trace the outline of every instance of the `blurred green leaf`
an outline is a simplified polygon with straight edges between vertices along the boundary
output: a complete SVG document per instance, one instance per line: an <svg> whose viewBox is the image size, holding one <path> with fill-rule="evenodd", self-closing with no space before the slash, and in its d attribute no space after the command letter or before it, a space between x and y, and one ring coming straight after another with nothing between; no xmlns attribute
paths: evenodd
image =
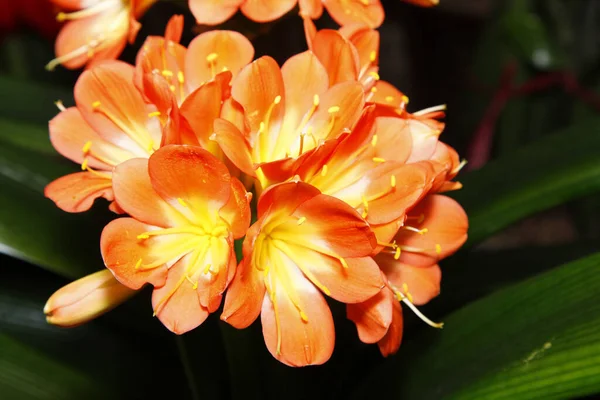
<svg viewBox="0 0 600 400"><path fill-rule="evenodd" d="M39 153L56 157L60 157L56 151L52 146L50 142L47 124L42 125L19 122L12 120L0 117L0 143L6 143L20 148L34 151Z"/></svg>
<svg viewBox="0 0 600 400"><path fill-rule="evenodd" d="M430 330L412 342L405 342L399 353L373 372L356 398L362 398L367 393L370 398L377 398L386 391L386 398L393 392L394 398L423 400L432 399L565 399L600 392L600 270L600 252L593 256L570 263L505 289L473 303L445 318L445 327L442 331Z"/></svg>
<svg viewBox="0 0 600 400"><path fill-rule="evenodd" d="M462 204L469 216L470 225L469 234L469 244L477 243L507 226L527 216L588 194L600 191L600 135L592 134L600 128L600 118L581 121L559 133L547 136L516 152L489 163L481 169L463 175L458 178L465 185L463 189L451 195Z"/></svg>

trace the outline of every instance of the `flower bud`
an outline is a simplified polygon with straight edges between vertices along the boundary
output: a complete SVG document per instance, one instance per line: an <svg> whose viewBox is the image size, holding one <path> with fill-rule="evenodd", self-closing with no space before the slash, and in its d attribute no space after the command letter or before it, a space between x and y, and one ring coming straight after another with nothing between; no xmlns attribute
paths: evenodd
<svg viewBox="0 0 600 400"><path fill-rule="evenodd" d="M44 308L47 322L51 324L63 327L74 327L92 320L119 305L132 296L136 291L128 288L117 281L109 270L102 270L70 283L57 291L50 297Z"/></svg>

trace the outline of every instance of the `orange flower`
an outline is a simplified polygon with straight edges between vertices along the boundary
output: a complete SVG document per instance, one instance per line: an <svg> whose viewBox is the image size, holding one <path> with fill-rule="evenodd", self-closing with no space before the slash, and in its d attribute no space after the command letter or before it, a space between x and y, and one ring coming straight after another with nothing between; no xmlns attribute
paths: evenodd
<svg viewBox="0 0 600 400"><path fill-rule="evenodd" d="M117 61L106 61L84 72L77 81L74 92L77 106L66 109L59 103L62 111L50 121L50 139L56 150L64 156L80 164L83 172L69 174L52 182L45 188L45 195L54 201L58 207L68 212L80 212L88 210L96 198L103 197L110 201L113 201L112 180L112 171L113 167L131 158L138 157L148 157L159 146L161 139L161 132L159 122L148 113L152 111L145 103L142 97L133 84L133 66ZM111 208L116 211L114 203Z"/></svg>
<svg viewBox="0 0 600 400"><path fill-rule="evenodd" d="M70 283L57 291L49 298L44 308L47 322L62 327L74 327L87 322L111 310L133 296L137 292L120 284L108 270L102 270Z"/></svg>
<svg viewBox="0 0 600 400"><path fill-rule="evenodd" d="M132 217L116 219L106 226L101 236L101 251L106 266L122 284L132 289L139 289L147 283L154 285L152 300L154 313L168 329L178 334L184 333L198 326L219 307L222 295L235 272L236 260L233 245L234 239L244 236L250 221L249 198L242 184L236 178L231 178L224 164L200 147L168 145L158 150L148 159L135 158L119 165L114 170L113 183L115 196L121 207Z"/></svg>
<svg viewBox="0 0 600 400"><path fill-rule="evenodd" d="M437 263L442 259L454 253L467 240L468 219L462 207L453 200L445 196L433 194L428 196L410 211L406 219L407 223L398 231L391 246L377 255L375 259L386 278L386 289L376 296L360 304L347 305L348 318L355 322L361 340L366 343L378 343L383 356L396 352L400 345L402 334L402 315L398 301L405 303L422 319L431 326L438 327L442 326L431 321L418 311L414 305L423 305L439 294L440 289L441 271Z"/></svg>
<svg viewBox="0 0 600 400"><path fill-rule="evenodd" d="M53 70L59 63L70 69L75 69L97 61L117 58L125 47L127 41L133 42L141 25L136 20L157 0L50 0L56 5L68 10L77 10L69 13L61 12L56 16L58 21L68 21L61 30L56 40L55 49L57 57L46 65L46 69Z"/></svg>
<svg viewBox="0 0 600 400"><path fill-rule="evenodd" d="M196 37L190 44L188 49L179 44L183 23L183 16L174 16L169 22L164 37L149 36L137 56L136 67L136 84L150 102L156 105L161 122L167 126L163 144L199 144L220 158L224 159L217 144L208 139L213 132L214 119L223 118L243 129L243 109L230 98L229 81L245 66L250 63L254 55L254 49L251 43L241 34L231 31L213 31L204 33ZM188 127L191 132L185 132Z"/></svg>
<svg viewBox="0 0 600 400"><path fill-rule="evenodd" d="M276 62L269 57L262 57L242 69L232 84L232 98L243 107L249 130L247 135L231 123L222 119L215 122L215 134L213 138L237 167L247 174L258 178L259 188L263 189L272 183L284 181L291 177L303 159L310 156L323 142L337 138L346 130L352 127L359 117L364 104L362 89L357 82L344 82L329 88L329 80L325 69L310 51L291 57L280 69Z"/></svg>
<svg viewBox="0 0 600 400"><path fill-rule="evenodd" d="M340 200L320 193L316 188L302 182L289 182L273 186L263 193L258 203L258 221L250 228L244 241L243 258L227 294L222 319L240 329L251 324L260 313L266 345L273 356L287 365L300 366L325 363L332 354L334 343L334 331L331 313L321 293L345 303L359 303L377 294L383 286L381 274L370 255L375 247L375 239L367 224L356 211Z"/></svg>
<svg viewBox="0 0 600 400"><path fill-rule="evenodd" d="M276 20L288 12L299 2L300 14L316 20L320 17L324 6L331 16L338 24L343 25L358 23L364 24L374 28L380 26L384 18L384 12L379 0L224 0L189 0L189 6L199 24L214 25L220 24L233 16L239 10L248 18L256 22L266 22Z"/></svg>

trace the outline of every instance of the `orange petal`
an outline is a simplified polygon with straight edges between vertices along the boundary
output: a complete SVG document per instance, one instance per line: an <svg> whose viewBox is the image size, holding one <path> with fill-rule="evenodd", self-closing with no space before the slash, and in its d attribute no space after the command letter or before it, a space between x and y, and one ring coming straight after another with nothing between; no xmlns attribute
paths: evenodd
<svg viewBox="0 0 600 400"><path fill-rule="evenodd" d="M425 7L431 7L435 6L439 4L439 0L402 0L404 1L418 6Z"/></svg>
<svg viewBox="0 0 600 400"><path fill-rule="evenodd" d="M85 121L76 107L70 107L52 119L49 124L50 140L55 149L62 155L77 163L81 163L87 158L89 166L96 169L109 170L115 165L132 157L130 153L102 139ZM91 147L84 152L84 149L89 141Z"/></svg>
<svg viewBox="0 0 600 400"><path fill-rule="evenodd" d="M232 83L232 97L244 108L252 132L258 132L260 124L264 122L268 110L272 109L269 120L272 126L284 116L284 106L283 101L277 106L271 107L278 96L282 97L284 94L284 85L281 72L275 60L267 56L265 56L256 60L242 69Z"/></svg>
<svg viewBox="0 0 600 400"><path fill-rule="evenodd" d="M147 157L153 147L161 142L161 130L159 120L149 116L149 110L142 96L133 83L134 68L122 62L111 61L102 63L84 72L77 81L74 92L77 105L85 119L102 138L138 156Z"/></svg>
<svg viewBox="0 0 600 400"><path fill-rule="evenodd" d="M266 22L278 19L292 9L296 4L298 0L246 0L240 7L243 14L250 19L256 22Z"/></svg>
<svg viewBox="0 0 600 400"><path fill-rule="evenodd" d="M406 264L396 260L389 254L382 253L375 258L378 264L389 280L396 288L404 293L408 292L412 303L416 305L424 305L440 293L441 271L437 264L425 267L417 267Z"/></svg>
<svg viewBox="0 0 600 400"><path fill-rule="evenodd" d="M136 292L118 282L108 269L103 270L89 275L70 283L56 291L48 300L44 308L47 322L51 324L63 327L74 327L90 321L111 310L133 296Z"/></svg>
<svg viewBox="0 0 600 400"><path fill-rule="evenodd" d="M251 43L246 37L239 33L234 31L220 30L215 30L200 34L192 41L188 47L186 62L185 75L188 83L188 87L193 90L202 84L214 78L219 73L226 69L236 76L241 69L251 62L254 55L254 49Z"/></svg>
<svg viewBox="0 0 600 400"><path fill-rule="evenodd" d="M244 236L250 224L251 218L251 212L249 204L251 197L251 193L246 192L244 185L236 178L231 178L231 194L229 200L220 210L219 214L229 225L230 230L236 240Z"/></svg>
<svg viewBox="0 0 600 400"><path fill-rule="evenodd" d="M246 0L189 0L189 7L198 24L213 25L217 25L227 20L236 13L239 7Z"/></svg>
<svg viewBox="0 0 600 400"><path fill-rule="evenodd" d="M286 287L283 283L279 274L270 274L270 284L272 297L266 295L262 306L261 319L265 342L270 353L277 359L287 365L294 366L319 365L324 363L330 358L334 348L335 334L332 316L329 308L323 297L315 287L296 269L282 272L287 274L284 279L294 282L293 293L288 293ZM297 306L302 310L305 318L302 318ZM290 296L294 296L297 307L292 300Z"/></svg>
<svg viewBox="0 0 600 400"><path fill-rule="evenodd" d="M399 259L405 263L416 266L428 266L436 263L441 259L453 254L467 240L468 219L462 207L454 200L446 196L438 195L430 195L417 204L409 213L409 220L407 224L419 229L428 229L425 233L421 234L405 229L401 229L396 236L396 240L399 245L416 249L416 251L403 251Z"/></svg>
<svg viewBox="0 0 600 400"><path fill-rule="evenodd" d="M358 77L359 67L359 58L355 48L349 40L345 38L337 31L328 29L318 31L313 40L313 50L315 54L324 66L328 74L331 87L337 83L348 81L356 81Z"/></svg>
<svg viewBox="0 0 600 400"><path fill-rule="evenodd" d="M64 176L55 180L47 185L44 191L45 196L55 202L58 207L64 211L74 213L83 212L90 209L95 199L103 197L109 201L113 200L114 196L110 177L110 173L106 173L106 177L89 172L79 172Z"/></svg>
<svg viewBox="0 0 600 400"><path fill-rule="evenodd" d="M430 159L436 149L441 130L434 128L430 125L422 121L415 119L408 119L406 121L412 136L412 151L407 163L412 163Z"/></svg>
<svg viewBox="0 0 600 400"><path fill-rule="evenodd" d="M226 322L239 329L246 328L254 322L260 313L266 289L260 272L244 259L237 268L236 274L228 289L221 319Z"/></svg>
<svg viewBox="0 0 600 400"><path fill-rule="evenodd" d="M368 26L372 28L377 28L382 24L384 17L384 11L379 0L369 0L367 4L362 1L332 0L323 0L323 4L333 19L341 26L356 23L360 23Z"/></svg>
<svg viewBox="0 0 600 400"><path fill-rule="evenodd" d="M374 87L371 90L367 100L368 102L383 105L388 112L397 109L403 110L405 108L408 98L392 84L382 80L377 80Z"/></svg>
<svg viewBox="0 0 600 400"><path fill-rule="evenodd" d="M392 303L396 301L391 291L387 288L383 288L376 295L365 301L360 303L347 305L347 318L355 322L360 340L364 343L376 343L385 336L392 321Z"/></svg>
<svg viewBox="0 0 600 400"><path fill-rule="evenodd" d="M156 287L164 285L167 275L167 266L163 264L151 269L145 269L143 265L149 265L162 258L164 250L173 244L178 239L167 235L153 237L150 241L138 240L138 235L157 228L142 223L132 218L119 218L110 222L104 229L101 236L100 244L102 256L106 266L122 284L132 289L139 289L148 282Z"/></svg>
<svg viewBox="0 0 600 400"><path fill-rule="evenodd" d="M253 165L249 146L246 139L238 129L233 124L226 120L222 119L217 119L214 123L214 139L219 145L225 154L240 170L249 175L255 177L256 173Z"/></svg>
<svg viewBox="0 0 600 400"><path fill-rule="evenodd" d="M169 270L166 282L163 286L154 290L152 296L152 304L155 314L165 327L174 333L179 334L185 333L197 327L205 321L209 314L209 312L200 302L197 292L190 283L186 280L186 263L191 256L187 255L172 266Z"/></svg>
<svg viewBox="0 0 600 400"><path fill-rule="evenodd" d="M184 19L183 15L173 15L169 20L165 29L165 40L170 41L175 43L179 43L181 39L183 31L184 25Z"/></svg>
<svg viewBox="0 0 600 400"><path fill-rule="evenodd" d="M317 32L317 29L313 21L309 17L303 16L303 24L305 35L306 42L309 50L313 52L313 42ZM321 0L316 1L322 6ZM313 1L311 0L304 0L307 1Z"/></svg>
<svg viewBox="0 0 600 400"><path fill-rule="evenodd" d="M321 17L323 10L323 5L321 0L299 0L300 16L307 17L311 19L317 19Z"/></svg>
<svg viewBox="0 0 600 400"><path fill-rule="evenodd" d="M148 159L135 158L121 164L116 167L113 174L113 186L115 193L115 197L120 207L133 217L141 221L155 226L168 227L187 221L184 216L171 207L156 193L151 184L148 172Z"/></svg>
<svg viewBox="0 0 600 400"><path fill-rule="evenodd" d="M307 51L294 56L287 60L281 68L281 72L284 84L285 92L285 119L283 132L286 132L285 126L294 131L299 125L301 120L304 116L314 104L314 96L321 96L329 87L327 71L313 53Z"/></svg>
<svg viewBox="0 0 600 400"><path fill-rule="evenodd" d="M378 65L380 41L380 36L378 31L368 28L361 24L357 24L353 25L348 25L339 29L340 34L349 39L356 49L359 59L359 64L362 69L370 65Z"/></svg>
<svg viewBox="0 0 600 400"><path fill-rule="evenodd" d="M392 322L385 336L380 340L378 344L380 351L384 357L386 357L397 352L402 341L403 333L403 320L402 309L398 301L394 301L392 304Z"/></svg>
<svg viewBox="0 0 600 400"><path fill-rule="evenodd" d="M319 190L313 186L302 182L288 182L269 187L267 190L263 192L258 201L257 210L258 218L260 218L273 207L276 207L278 211L291 215L301 204L314 197L320 194Z"/></svg>
<svg viewBox="0 0 600 400"><path fill-rule="evenodd" d="M405 120L399 118L381 117L376 118L376 131L377 139L375 142L375 156L388 161L394 161L402 163L406 162L411 154L412 150L412 136Z"/></svg>
<svg viewBox="0 0 600 400"><path fill-rule="evenodd" d="M148 163L148 170L152 186L158 195L167 203L187 217L191 221L200 225L206 220L215 221L219 211L229 200L231 188L228 170L224 164L207 151L195 146L182 146L170 145L161 148L153 154Z"/></svg>
<svg viewBox="0 0 600 400"><path fill-rule="evenodd" d="M47 65L47 69L52 69L59 63L70 69L76 69L82 67L91 60L98 61L116 58L122 51L126 44L130 27L129 14L126 10L110 9L87 18L70 21L62 28L55 42L55 50L57 58Z"/></svg>
<svg viewBox="0 0 600 400"><path fill-rule="evenodd" d="M212 81L201 86L189 95L181 106L181 113L187 120L194 132L200 144L205 148L209 148L209 138L214 131L213 126L215 120L220 117L222 100L222 89L218 82Z"/></svg>
<svg viewBox="0 0 600 400"><path fill-rule="evenodd" d="M50 0L50 2L59 7L67 9L72 10L80 9L88 7L90 3L89 0Z"/></svg>

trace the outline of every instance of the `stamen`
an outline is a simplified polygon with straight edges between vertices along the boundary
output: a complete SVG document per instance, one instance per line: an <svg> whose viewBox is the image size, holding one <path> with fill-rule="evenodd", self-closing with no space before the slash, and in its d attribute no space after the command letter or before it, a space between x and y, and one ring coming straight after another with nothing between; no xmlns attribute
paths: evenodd
<svg viewBox="0 0 600 400"><path fill-rule="evenodd" d="M87 155L90 150L91 146L92 146L92 142L91 141L87 141L82 148L82 151L84 155Z"/></svg>
<svg viewBox="0 0 600 400"><path fill-rule="evenodd" d="M308 319L307 315L303 312L305 311L300 310L300 315L301 319L305 322L308 322Z"/></svg>
<svg viewBox="0 0 600 400"><path fill-rule="evenodd" d="M182 71L178 71L177 76L178 80L180 84L183 84L185 80L184 79L184 75Z"/></svg>
<svg viewBox="0 0 600 400"><path fill-rule="evenodd" d="M377 143L378 137L376 133L375 135L373 135L371 142L372 147L375 147Z"/></svg>
<svg viewBox="0 0 600 400"><path fill-rule="evenodd" d="M369 59L371 63L375 62L375 61L377 57L377 52L374 50L370 52Z"/></svg>
<svg viewBox="0 0 600 400"><path fill-rule="evenodd" d="M435 246L435 250L438 255L440 255L442 251L441 245L440 244L436 244Z"/></svg>
<svg viewBox="0 0 600 400"><path fill-rule="evenodd" d="M341 264L344 269L348 269L349 267L345 259L340 257L337 259L339 260Z"/></svg>
<svg viewBox="0 0 600 400"><path fill-rule="evenodd" d="M364 194L361 197L362 202L363 206L363 209L362 218L366 218L368 214L368 203L366 198Z"/></svg>
<svg viewBox="0 0 600 400"><path fill-rule="evenodd" d="M401 252L401 248L399 247L397 247L394 253L394 259L397 260L400 258Z"/></svg>
<svg viewBox="0 0 600 400"><path fill-rule="evenodd" d="M380 77L378 73L374 71L372 71L369 73L369 77L370 76L374 79L378 81L379 79L380 81Z"/></svg>
<svg viewBox="0 0 600 400"><path fill-rule="evenodd" d="M313 97L313 105L314 107L318 107L320 102L320 99L318 94L315 94Z"/></svg>
<svg viewBox="0 0 600 400"><path fill-rule="evenodd" d="M140 258L136 263L135 268L136 270L139 269L142 263L142 258Z"/></svg>
<svg viewBox="0 0 600 400"><path fill-rule="evenodd" d="M376 93L378 91L377 87L373 86L375 87L372 87L370 91L373 93Z"/></svg>
<svg viewBox="0 0 600 400"><path fill-rule="evenodd" d="M187 203L181 198L177 198L178 203L184 207L188 208L189 207Z"/></svg>
<svg viewBox="0 0 600 400"><path fill-rule="evenodd" d="M392 188L395 188L396 186L396 179L395 175L392 175L390 180L391 180L390 184Z"/></svg>
<svg viewBox="0 0 600 400"><path fill-rule="evenodd" d="M463 159L458 166L451 171L451 174L456 174L469 162L465 159Z"/></svg>
<svg viewBox="0 0 600 400"><path fill-rule="evenodd" d="M437 323L432 321L419 311L409 299L401 292L397 289L393 287L394 292L399 301L401 301L407 305L419 318L432 327L440 329L443 328L444 323Z"/></svg>
<svg viewBox="0 0 600 400"><path fill-rule="evenodd" d="M338 112L340 111L340 107L338 106L333 106L329 108L328 111L329 114L333 114Z"/></svg>
<svg viewBox="0 0 600 400"><path fill-rule="evenodd" d="M302 216L302 217L298 219L297 224L297 225L301 225L305 222L307 218L304 216Z"/></svg>
<svg viewBox="0 0 600 400"><path fill-rule="evenodd" d="M392 96L386 96L385 99L385 101L390 103L394 101L394 97Z"/></svg>
<svg viewBox="0 0 600 400"><path fill-rule="evenodd" d="M415 116L420 116L428 114L434 112L441 111L445 111L447 108L448 107L444 104L436 106L435 106L418 111L412 114Z"/></svg>
<svg viewBox="0 0 600 400"><path fill-rule="evenodd" d="M405 95L402 96L402 101L404 104L408 104L409 102L409 98Z"/></svg>
<svg viewBox="0 0 600 400"><path fill-rule="evenodd" d="M54 103L59 110L62 111L66 111L66 109L62 101L60 100L58 100L54 102Z"/></svg>
<svg viewBox="0 0 600 400"><path fill-rule="evenodd" d="M386 161L384 158L378 157L373 157L372 160L373 161L377 163L382 163Z"/></svg>
<svg viewBox="0 0 600 400"><path fill-rule="evenodd" d="M428 232L428 229L426 228L420 229L410 226L403 226L402 229L408 230L419 234L422 235Z"/></svg>
<svg viewBox="0 0 600 400"><path fill-rule="evenodd" d="M153 118L151 117L156 117L161 115L161 112L159 111L153 111L155 112L148 113L148 117Z"/></svg>
<svg viewBox="0 0 600 400"><path fill-rule="evenodd" d="M168 70L164 70L161 72L164 77L173 77L174 75L172 71Z"/></svg>

